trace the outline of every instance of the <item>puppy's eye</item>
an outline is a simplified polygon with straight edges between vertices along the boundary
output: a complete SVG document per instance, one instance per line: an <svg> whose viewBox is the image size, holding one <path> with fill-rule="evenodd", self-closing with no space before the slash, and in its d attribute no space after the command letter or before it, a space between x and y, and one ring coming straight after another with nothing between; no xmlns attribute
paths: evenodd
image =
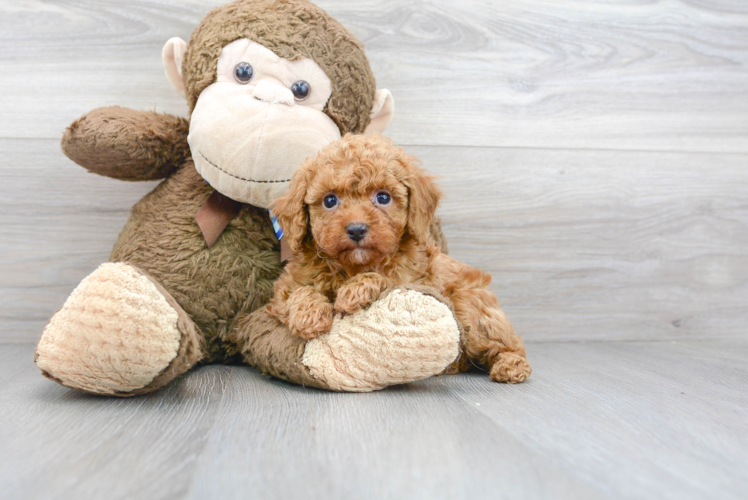
<svg viewBox="0 0 748 500"><path fill-rule="evenodd" d="M291 90L294 96L297 101L302 101L309 97L311 91L311 87L308 82L301 80L296 82L291 86Z"/></svg>
<svg viewBox="0 0 748 500"><path fill-rule="evenodd" d="M377 193L375 198L377 203L380 205L388 205L391 201L391 196L389 193L385 192L382 191Z"/></svg>
<svg viewBox="0 0 748 500"><path fill-rule="evenodd" d="M325 197L323 201L323 204L325 208L330 209L334 208L338 203L338 199L336 195L332 194L330 194Z"/></svg>
<svg viewBox="0 0 748 500"><path fill-rule="evenodd" d="M234 73L235 78L239 83L244 84L248 83L252 79L253 75L253 67L249 63L245 62L240 62L235 66Z"/></svg>

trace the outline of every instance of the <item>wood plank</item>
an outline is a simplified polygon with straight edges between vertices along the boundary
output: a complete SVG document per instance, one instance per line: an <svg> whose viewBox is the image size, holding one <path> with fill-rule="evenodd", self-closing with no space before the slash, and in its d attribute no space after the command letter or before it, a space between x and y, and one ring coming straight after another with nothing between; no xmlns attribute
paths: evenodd
<svg viewBox="0 0 748 500"><path fill-rule="evenodd" d="M747 155L479 148L413 147L407 149L421 158L425 166L441 176L446 196L441 211L453 256L494 274L493 288L520 333L530 341L619 339L744 338L748 307L748 159ZM0 140L0 153L6 159L4 181L0 186L0 257L0 339L37 339L46 321L82 278L106 260L130 207L156 183L126 183L89 174L62 156L56 140Z"/></svg>
<svg viewBox="0 0 748 500"><path fill-rule="evenodd" d="M66 158L60 150L58 140L0 140L0 149L6 160L2 168L4 180L0 185L0 226L2 230L0 241L0 339L37 339L52 313L60 308L76 284L108 258L111 249L128 216L130 207L155 186L157 182L133 183L117 181L89 173Z"/></svg>
<svg viewBox="0 0 748 500"><path fill-rule="evenodd" d="M417 2L320 0L321 4L363 40L381 86L392 89L397 103L397 116L388 132L402 144L737 152L748 152L748 13L740 0L647 3L579 1L558 3L535 0L516 2L489 2L482 0ZM81 0L50 3L36 1L0 4L0 92L14 97L0 102L0 137L57 138L71 121L96 106L115 104L185 114L186 107L166 83L160 64L160 48L171 35L187 38L201 17L217 2L132 0L128 2Z"/></svg>
<svg viewBox="0 0 748 500"><path fill-rule="evenodd" d="M30 345L4 346L0 368L0 442L0 479L9 498L122 498L242 498L285 499L298 494L310 499L387 498L433 498L449 492L451 497L533 498L601 498L599 493L540 455L530 453L508 433L491 434L494 424L459 399L419 384L372 395L342 394L306 389L266 378L248 367L213 366L199 369L154 395L126 399L86 396L44 380L30 361Z"/></svg>
<svg viewBox="0 0 748 500"><path fill-rule="evenodd" d="M748 310L748 163L747 155L557 150L446 148L409 148L430 169L443 176L446 199L441 210L453 257L493 273L493 288L519 332L531 340L631 340L734 337L744 339Z"/></svg>
<svg viewBox="0 0 748 500"><path fill-rule="evenodd" d="M535 371L528 383L511 386L493 383L482 373L440 377L371 394L339 394L307 389L267 378L247 367L202 367L156 394L126 400L82 395L42 378L31 361L33 345L1 345L0 356L0 478L7 498L205 498L351 498L530 498L661 499L742 498L748 486L748 372L744 363L748 350L746 342L531 343L529 352Z"/></svg>
<svg viewBox="0 0 748 500"><path fill-rule="evenodd" d="M122 399L86 395L44 380L33 362L33 345L3 346L0 352L0 420L3 424L0 430L0 481L3 485L3 497L11 499L140 498L164 499L185 497L200 454L215 416L216 401L222 394L222 374L229 368L217 367L203 373L199 384L174 384L153 397Z"/></svg>
<svg viewBox="0 0 748 500"><path fill-rule="evenodd" d="M612 496L631 499L744 498L748 485L748 374L745 361L748 356L748 346L744 339L738 342L580 343L530 345L528 351L535 371L525 386L491 386L478 374L464 378L444 377L438 380L493 421L511 431L515 437L544 456L551 456Z"/></svg>
<svg viewBox="0 0 748 500"><path fill-rule="evenodd" d="M602 498L602 492L577 479L572 471L557 467L553 458L531 453L507 431L493 432L498 426L451 394L427 382L398 387L375 394L339 394L306 389L272 379L262 379L252 372L236 370L228 383L218 415L196 471L189 498L198 499L238 496L235 492L252 492L252 497L266 499L310 498L314 499L451 498L461 499L484 498L502 499L525 498Z"/></svg>

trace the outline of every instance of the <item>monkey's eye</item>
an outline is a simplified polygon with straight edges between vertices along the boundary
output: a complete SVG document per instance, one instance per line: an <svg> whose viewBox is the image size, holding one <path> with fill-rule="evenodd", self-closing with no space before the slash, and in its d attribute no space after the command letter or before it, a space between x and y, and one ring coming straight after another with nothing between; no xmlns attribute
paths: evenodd
<svg viewBox="0 0 748 500"><path fill-rule="evenodd" d="M391 195L385 191L381 191L377 193L376 193L375 197L376 201L377 204L385 206L391 203Z"/></svg>
<svg viewBox="0 0 748 500"><path fill-rule="evenodd" d="M245 62L239 62L235 67L234 74L235 78L239 83L244 84L248 83L252 78L254 73L253 68L249 63Z"/></svg>
<svg viewBox="0 0 748 500"><path fill-rule="evenodd" d="M304 100L309 97L311 91L311 87L308 82L301 80L296 82L291 86L291 90L296 100L300 101Z"/></svg>
<svg viewBox="0 0 748 500"><path fill-rule="evenodd" d="M338 204L338 200L337 196L333 194L329 194L324 198L323 203L324 207L328 209L332 209L333 208Z"/></svg>

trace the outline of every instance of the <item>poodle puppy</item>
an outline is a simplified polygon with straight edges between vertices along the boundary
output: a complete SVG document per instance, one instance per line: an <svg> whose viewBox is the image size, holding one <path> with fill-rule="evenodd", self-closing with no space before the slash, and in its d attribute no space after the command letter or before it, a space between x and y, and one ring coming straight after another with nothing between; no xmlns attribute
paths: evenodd
<svg viewBox="0 0 748 500"><path fill-rule="evenodd" d="M521 338L515 334L497 299L488 289L491 278L489 274L461 263L440 252L430 234L430 226L441 196L431 177L418 164L418 160L379 135L347 135L323 149L317 157L308 159L292 178L289 194L275 201L273 208L293 255L275 286L274 296L268 307L269 313L287 325L293 334L309 339L329 331L336 313L345 315L367 307L387 288L405 284L419 284L435 287L452 301L456 317L463 329L463 355L446 372L466 371L473 364L484 366L495 381L512 383L523 382L532 373Z"/></svg>

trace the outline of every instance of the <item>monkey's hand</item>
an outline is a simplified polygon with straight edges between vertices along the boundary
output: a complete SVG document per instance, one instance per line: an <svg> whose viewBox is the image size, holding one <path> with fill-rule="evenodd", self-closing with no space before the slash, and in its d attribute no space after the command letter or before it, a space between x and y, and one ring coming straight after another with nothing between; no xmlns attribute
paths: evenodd
<svg viewBox="0 0 748 500"><path fill-rule="evenodd" d="M303 385L338 391L368 392L392 385L412 382L445 372L458 356L461 348L460 330L451 308L451 302L435 289L414 285L386 289L369 308L344 317L336 316L329 332L308 341L289 333L289 329L270 314L266 307L238 317L227 340L232 354L241 354L246 362L271 375Z"/></svg>
<svg viewBox="0 0 748 500"><path fill-rule="evenodd" d="M115 106L95 109L72 123L67 129L61 141L63 152L72 160L90 171L98 174L123 180L153 180L167 177L179 167L190 155L187 137L189 130L189 120L179 117L147 111L138 111Z"/></svg>
<svg viewBox="0 0 748 500"><path fill-rule="evenodd" d="M388 284L385 278L379 274L375 273L363 273L353 277L349 280L336 292L335 309L336 312L345 313L354 313L368 306L377 299L382 292L387 288Z"/></svg>

